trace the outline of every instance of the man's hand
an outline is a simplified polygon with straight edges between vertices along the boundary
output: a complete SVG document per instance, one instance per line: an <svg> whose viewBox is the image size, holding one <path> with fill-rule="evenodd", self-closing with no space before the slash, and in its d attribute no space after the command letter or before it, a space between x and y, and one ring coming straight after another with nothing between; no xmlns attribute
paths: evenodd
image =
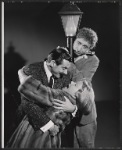
<svg viewBox="0 0 122 150"><path fill-rule="evenodd" d="M49 132L51 136L55 136L59 131L59 127L56 125L55 125L49 129Z"/></svg>
<svg viewBox="0 0 122 150"><path fill-rule="evenodd" d="M57 99L54 99L52 103L53 103L53 107L57 109L60 109L66 112L70 112L71 113L75 111L76 105L73 105L68 98L64 96L66 101L62 101Z"/></svg>

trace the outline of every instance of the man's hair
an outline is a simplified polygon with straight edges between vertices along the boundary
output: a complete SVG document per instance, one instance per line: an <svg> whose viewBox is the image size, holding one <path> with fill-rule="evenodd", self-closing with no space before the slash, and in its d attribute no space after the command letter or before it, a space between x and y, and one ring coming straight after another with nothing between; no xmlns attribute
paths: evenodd
<svg viewBox="0 0 122 150"><path fill-rule="evenodd" d="M92 49L96 47L96 43L98 42L98 37L96 32L90 28L82 27L84 28L79 29L78 33L77 34L76 38L83 38L89 42L91 46L90 45L90 49Z"/></svg>
<svg viewBox="0 0 122 150"><path fill-rule="evenodd" d="M52 60L55 60L56 64L59 65L62 63L63 59L68 60L70 63L72 61L71 57L67 48L58 46L58 47L52 50L49 54L46 60L49 62Z"/></svg>

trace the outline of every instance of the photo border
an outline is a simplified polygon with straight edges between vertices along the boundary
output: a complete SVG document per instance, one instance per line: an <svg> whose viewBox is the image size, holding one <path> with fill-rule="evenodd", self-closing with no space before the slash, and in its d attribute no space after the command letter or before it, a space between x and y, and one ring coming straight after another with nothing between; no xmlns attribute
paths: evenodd
<svg viewBox="0 0 122 150"><path fill-rule="evenodd" d="M0 85L1 89L0 92L1 98L2 99L5 97L3 96L4 92L3 88L4 86L4 67L3 69L4 63L3 64L4 60L4 51L3 53L4 45L4 32L3 27L4 29L3 24L4 19L3 16L3 12L4 8L2 8L2 3L8 2L9 3L21 2L20 3L26 2L30 3L31 2L49 2L47 3L54 2L64 2L62 3L71 2L81 3L83 2L87 3L88 2L107 3L114 3L119 2L119 7L120 5L119 10L120 32L120 143L121 141L120 146L120 148L111 148L114 149L121 149L122 147L122 128L121 130L122 124L122 84L121 86L122 82L122 77L121 79L122 75L122 41L121 43L122 39L122 4L121 0L1 0L0 5L0 10L1 8L0 14L1 18L0 23L1 30L0 31L1 38L0 39L0 44L1 48L0 55L1 59L0 72L1 77L0 80ZM1 148L6 149L2 147L2 136L3 130L2 126L5 125L2 123L4 122L3 119L3 108L2 106L4 106L4 103L1 99L1 115L0 116L1 122L0 126L2 124L0 132L1 138L0 142Z"/></svg>

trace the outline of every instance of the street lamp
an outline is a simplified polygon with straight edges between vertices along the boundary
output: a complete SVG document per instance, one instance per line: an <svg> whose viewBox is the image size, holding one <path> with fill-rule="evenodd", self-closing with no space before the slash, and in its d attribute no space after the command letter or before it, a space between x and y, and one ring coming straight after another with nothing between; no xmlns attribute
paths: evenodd
<svg viewBox="0 0 122 150"><path fill-rule="evenodd" d="M64 29L65 35L67 38L67 46L70 50L70 54L71 54L73 60L73 56L72 43L73 36L75 36L78 28L79 28L80 23L82 16L83 11L82 13L75 3L73 2L71 2L65 5L64 6L60 11L59 14L61 16L62 24Z"/></svg>

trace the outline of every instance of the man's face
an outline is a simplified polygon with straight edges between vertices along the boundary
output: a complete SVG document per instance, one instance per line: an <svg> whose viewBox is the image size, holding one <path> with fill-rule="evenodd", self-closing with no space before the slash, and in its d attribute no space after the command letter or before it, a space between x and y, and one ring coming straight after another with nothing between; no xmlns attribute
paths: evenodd
<svg viewBox="0 0 122 150"><path fill-rule="evenodd" d="M59 65L58 66L55 62L55 66L54 64L52 68L52 73L58 78L60 78L62 74L67 74L67 71L70 66L70 62L67 60L63 59L62 63Z"/></svg>
<svg viewBox="0 0 122 150"><path fill-rule="evenodd" d="M76 56L79 56L86 53L90 50L90 43L83 38L76 38L73 44L74 54L75 52Z"/></svg>

